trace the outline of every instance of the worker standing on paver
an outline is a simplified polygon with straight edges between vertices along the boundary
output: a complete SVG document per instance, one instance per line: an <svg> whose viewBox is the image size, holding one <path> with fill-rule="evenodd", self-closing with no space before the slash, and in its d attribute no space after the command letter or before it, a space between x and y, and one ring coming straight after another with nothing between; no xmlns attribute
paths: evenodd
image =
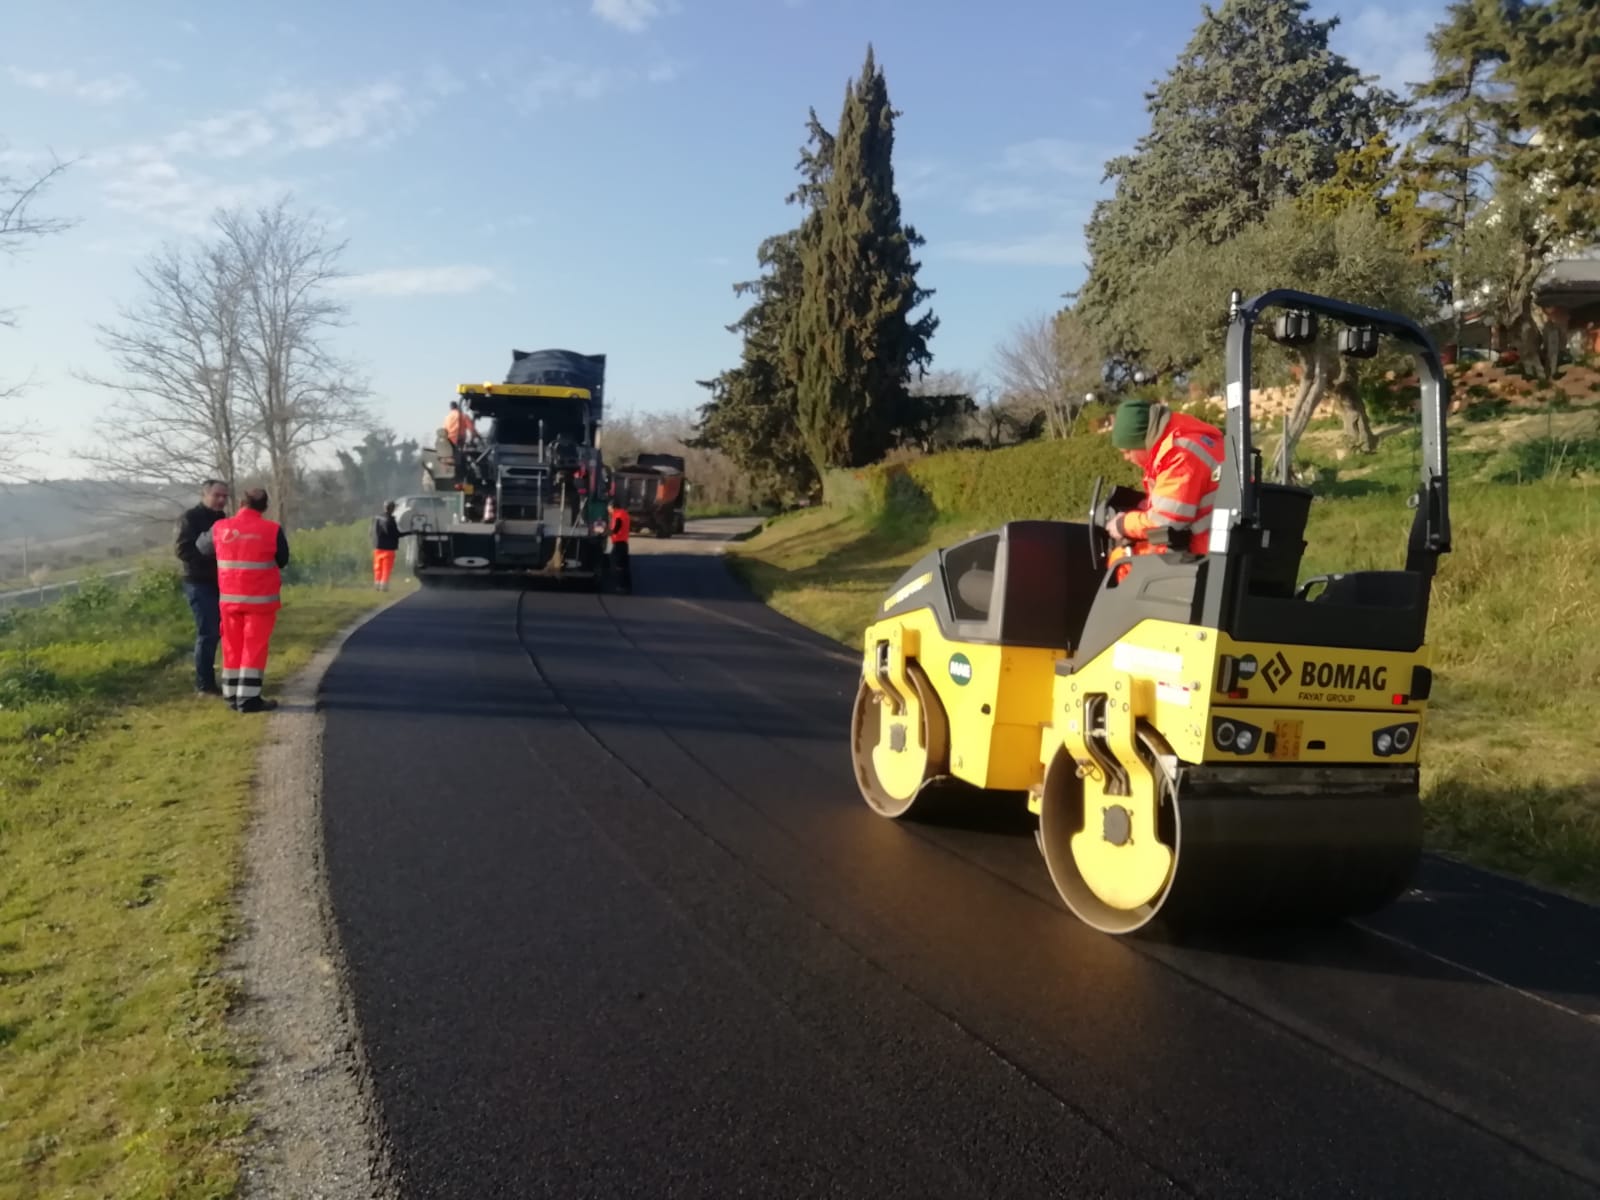
<svg viewBox="0 0 1600 1200"><path fill-rule="evenodd" d="M462 411L459 402L451 400L444 426L447 438L451 445L459 449L476 433L475 425L471 417Z"/></svg>
<svg viewBox="0 0 1600 1200"><path fill-rule="evenodd" d="M281 605L281 570L289 564L289 546L281 526L263 516L269 502L266 489L256 488L246 491L243 506L235 516L219 521L199 540L202 552L215 553L219 581L223 667L222 689L224 698L240 713L254 713L277 708L277 703L263 698L262 690L271 637Z"/></svg>
<svg viewBox="0 0 1600 1200"><path fill-rule="evenodd" d="M610 530L612 566L618 580L619 591L631 594L631 573L629 561L629 539L631 527L631 518L626 508L620 505L613 496L610 503Z"/></svg>

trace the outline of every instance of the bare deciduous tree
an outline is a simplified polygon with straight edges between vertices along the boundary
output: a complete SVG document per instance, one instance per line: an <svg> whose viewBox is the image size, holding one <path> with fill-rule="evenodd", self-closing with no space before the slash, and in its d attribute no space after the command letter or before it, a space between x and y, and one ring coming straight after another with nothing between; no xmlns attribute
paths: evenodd
<svg viewBox="0 0 1600 1200"><path fill-rule="evenodd" d="M45 171L30 179L0 174L0 253L10 256L20 252L28 242L71 228L74 222L68 219L37 216L30 209L38 198L67 168L68 164L56 161ZM16 322L16 309L0 307L0 325L14 326Z"/></svg>
<svg viewBox="0 0 1600 1200"><path fill-rule="evenodd" d="M1046 425L1051 437L1067 437L1081 402L1070 392L1071 372L1055 315L1046 314L1023 321L995 351L996 373L1003 394L1010 399L1036 406L1045 414Z"/></svg>
<svg viewBox="0 0 1600 1200"><path fill-rule="evenodd" d="M240 307L244 288L240 264L224 245L206 244L187 248L167 245L136 272L144 292L137 304L121 308L118 326L99 326L100 342L121 374L117 379L79 373L86 382L117 392L119 398L103 418L103 445L81 455L102 473L161 495L168 484L197 484L201 473L235 485L248 464L255 430L241 396Z"/></svg>
<svg viewBox="0 0 1600 1200"><path fill-rule="evenodd" d="M309 450L360 427L367 419L363 404L367 389L327 347L326 335L343 325L348 310L329 290L342 275L337 264L345 243L331 243L326 227L312 217L295 214L285 199L249 214L237 209L218 213L216 222L223 244L237 265L241 282L239 337L242 394L263 454L277 519L288 526L294 512L294 495L298 472Z"/></svg>
<svg viewBox="0 0 1600 1200"><path fill-rule="evenodd" d="M76 223L70 219L35 215L31 207L39 197L70 165L53 160L50 167L31 178L0 174L0 254L11 256L20 253L28 243L39 238L65 231ZM28 430L21 428L0 429L0 475L11 475L16 471L18 456L14 448ZM0 404L16 399L27 390L28 382L7 382L0 379ZM17 309L0 305L0 327L14 327L17 322Z"/></svg>
<svg viewBox="0 0 1600 1200"><path fill-rule="evenodd" d="M691 488L690 505L696 508L743 505L755 501L750 479L729 456L719 451L693 445L696 412L688 410L681 412L616 413L608 418L600 438L605 462L614 467L632 461L642 452L678 454L685 459L685 475Z"/></svg>

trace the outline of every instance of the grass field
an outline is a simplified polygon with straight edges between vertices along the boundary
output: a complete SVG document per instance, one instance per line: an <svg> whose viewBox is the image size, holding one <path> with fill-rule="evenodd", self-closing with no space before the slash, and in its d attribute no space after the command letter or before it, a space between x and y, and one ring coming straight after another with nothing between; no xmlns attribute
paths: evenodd
<svg viewBox="0 0 1600 1200"><path fill-rule="evenodd" d="M234 1042L225 1021L233 996L218 972L235 923L233 903L255 754L264 719L231 713L218 699L193 697L188 672L193 627L173 575L152 572L123 588L97 585L46 609L0 614L0 1198L213 1197L232 1195L248 1113L234 1100L249 1065L249 1049ZM269 693L335 633L382 598L360 585L366 562L360 529L299 534L292 539L297 562L274 640L267 677Z"/></svg>
<svg viewBox="0 0 1600 1200"><path fill-rule="evenodd" d="M1526 422L1522 437L1469 428L1458 431L1452 508L1456 548L1442 562L1429 629L1438 679L1424 755L1425 795L1431 844L1483 863L1600 897L1600 772L1593 749L1600 724L1600 638L1596 638L1600 568L1600 439L1592 435L1592 410L1551 437L1542 417ZM1007 519L979 496L965 516L922 503L820 509L775 519L758 537L738 548L732 561L758 594L786 614L855 648L876 604L896 577L925 551ZM1326 444L1306 448L1318 469L1305 573L1399 564L1410 513L1404 506L1415 454L1414 435L1401 431L1372 457L1338 462ZM1088 493L1088 479L1057 481L1056 494ZM1055 516L1082 520L1075 506L1059 505Z"/></svg>

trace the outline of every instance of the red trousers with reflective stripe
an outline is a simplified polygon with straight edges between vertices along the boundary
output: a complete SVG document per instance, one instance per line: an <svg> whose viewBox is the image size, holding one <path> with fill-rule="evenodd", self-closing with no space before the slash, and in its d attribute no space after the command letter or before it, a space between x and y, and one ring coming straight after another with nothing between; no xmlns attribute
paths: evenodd
<svg viewBox="0 0 1600 1200"><path fill-rule="evenodd" d="M224 698L236 705L261 696L265 668L267 664L270 640L278 614L276 606L232 605L225 603L221 605L221 645L223 665L221 684Z"/></svg>
<svg viewBox="0 0 1600 1200"><path fill-rule="evenodd" d="M379 583L386 583L390 581L392 571L396 556L396 550L374 550L373 568L374 572L374 582Z"/></svg>

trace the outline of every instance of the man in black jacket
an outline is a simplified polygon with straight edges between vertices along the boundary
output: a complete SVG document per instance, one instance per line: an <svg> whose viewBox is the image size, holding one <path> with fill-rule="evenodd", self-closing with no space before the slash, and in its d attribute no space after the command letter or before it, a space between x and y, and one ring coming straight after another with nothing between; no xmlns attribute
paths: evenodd
<svg viewBox="0 0 1600 1200"><path fill-rule="evenodd" d="M209 479L202 484L200 503L185 512L177 524L176 553L181 563L182 586L195 620L194 682L197 694L221 696L214 669L220 638L220 600L215 557L202 553L197 546L197 540L226 515L230 489L225 481Z"/></svg>
<svg viewBox="0 0 1600 1200"><path fill-rule="evenodd" d="M393 567L400 538L414 535L414 530L401 531L394 515L396 503L391 500L385 503L382 513L372 519L373 568L375 590L388 591Z"/></svg>

